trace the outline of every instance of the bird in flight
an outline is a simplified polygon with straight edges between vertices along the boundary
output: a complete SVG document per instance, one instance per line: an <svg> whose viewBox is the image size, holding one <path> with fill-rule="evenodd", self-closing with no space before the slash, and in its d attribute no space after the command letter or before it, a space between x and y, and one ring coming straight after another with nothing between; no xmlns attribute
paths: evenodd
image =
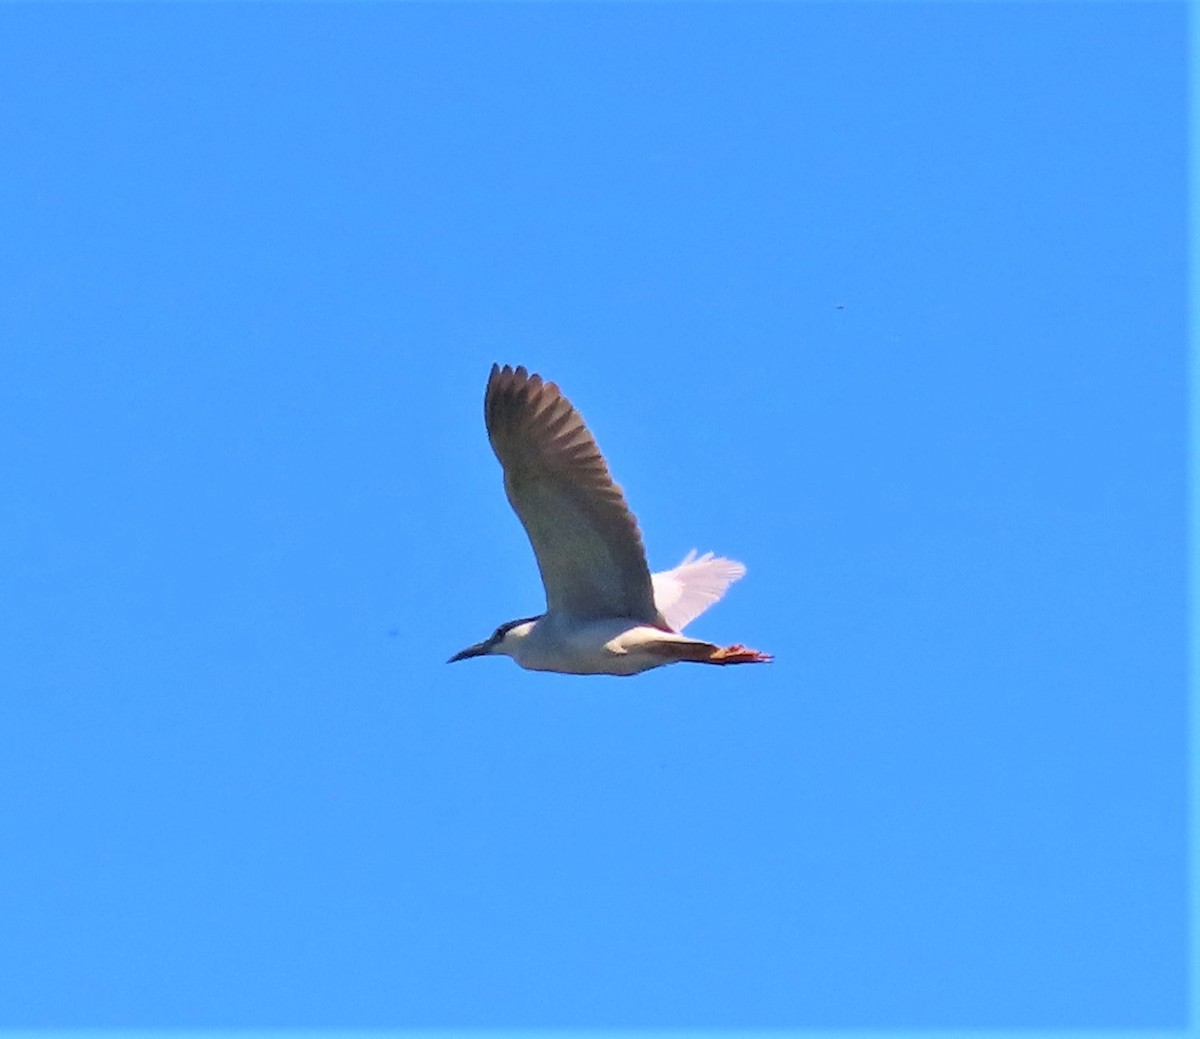
<svg viewBox="0 0 1200 1039"><path fill-rule="evenodd" d="M727 587L746 572L742 563L692 551L674 570L650 574L638 525L583 419L555 384L519 367L493 365L485 392L485 421L491 445L502 467L507 498L524 527L536 557L546 595L546 612L500 625L490 637L455 654L449 663L483 655L507 655L525 669L576 674L630 675L678 661L722 665L771 662L771 655L739 645L723 646L681 635L682 629L723 595Z"/></svg>

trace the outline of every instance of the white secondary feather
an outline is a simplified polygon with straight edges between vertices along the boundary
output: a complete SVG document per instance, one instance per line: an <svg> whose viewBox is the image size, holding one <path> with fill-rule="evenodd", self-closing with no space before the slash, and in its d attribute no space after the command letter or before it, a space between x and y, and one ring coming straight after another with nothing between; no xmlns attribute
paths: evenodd
<svg viewBox="0 0 1200 1039"><path fill-rule="evenodd" d="M700 556L692 549L676 568L651 575L655 605L667 622L675 631L679 631L722 597L729 585L743 576L747 570L743 564L708 553Z"/></svg>

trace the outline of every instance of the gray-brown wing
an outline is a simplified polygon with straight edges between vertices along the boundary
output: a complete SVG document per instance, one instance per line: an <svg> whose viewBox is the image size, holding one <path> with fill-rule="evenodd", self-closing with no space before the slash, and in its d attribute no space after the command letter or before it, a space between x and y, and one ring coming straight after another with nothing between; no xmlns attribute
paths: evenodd
<svg viewBox="0 0 1200 1039"><path fill-rule="evenodd" d="M537 559L549 608L581 618L628 617L652 624L663 623L655 607L651 581L638 526L581 416L555 385L527 372L525 368L493 365L485 396L485 416L490 442L502 466L507 497L525 528Z"/></svg>

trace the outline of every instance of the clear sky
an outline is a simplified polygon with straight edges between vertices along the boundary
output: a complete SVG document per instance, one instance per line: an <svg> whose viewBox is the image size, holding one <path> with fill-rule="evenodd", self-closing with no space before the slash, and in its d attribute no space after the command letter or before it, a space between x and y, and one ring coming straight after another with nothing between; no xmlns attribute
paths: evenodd
<svg viewBox="0 0 1200 1039"><path fill-rule="evenodd" d="M156 1026L1173 1026L1185 1011L1184 478L1185 6L1180 4L828 4L5 5L0 21L0 1024ZM445 665L449 654L543 605L536 570L483 432L481 397L491 362L522 363L558 382L586 416L642 524L652 568L665 569L693 547L743 559L749 574L691 631L775 652L771 668L668 668L628 680L529 674L500 658Z"/></svg>

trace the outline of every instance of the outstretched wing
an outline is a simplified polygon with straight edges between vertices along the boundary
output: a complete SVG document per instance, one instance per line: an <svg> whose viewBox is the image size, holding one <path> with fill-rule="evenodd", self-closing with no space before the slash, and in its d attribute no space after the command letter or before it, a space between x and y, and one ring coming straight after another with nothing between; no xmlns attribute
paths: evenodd
<svg viewBox="0 0 1200 1039"><path fill-rule="evenodd" d="M581 416L553 383L529 374L525 368L493 365L485 396L485 419L490 441L502 466L507 497L525 528L537 559L549 610L584 619L624 617L661 625L638 526Z"/></svg>
<svg viewBox="0 0 1200 1039"><path fill-rule="evenodd" d="M710 552L698 557L693 549L673 570L652 574L655 605L672 629L679 631L721 598L730 584L744 576L747 568L739 562L715 556Z"/></svg>

